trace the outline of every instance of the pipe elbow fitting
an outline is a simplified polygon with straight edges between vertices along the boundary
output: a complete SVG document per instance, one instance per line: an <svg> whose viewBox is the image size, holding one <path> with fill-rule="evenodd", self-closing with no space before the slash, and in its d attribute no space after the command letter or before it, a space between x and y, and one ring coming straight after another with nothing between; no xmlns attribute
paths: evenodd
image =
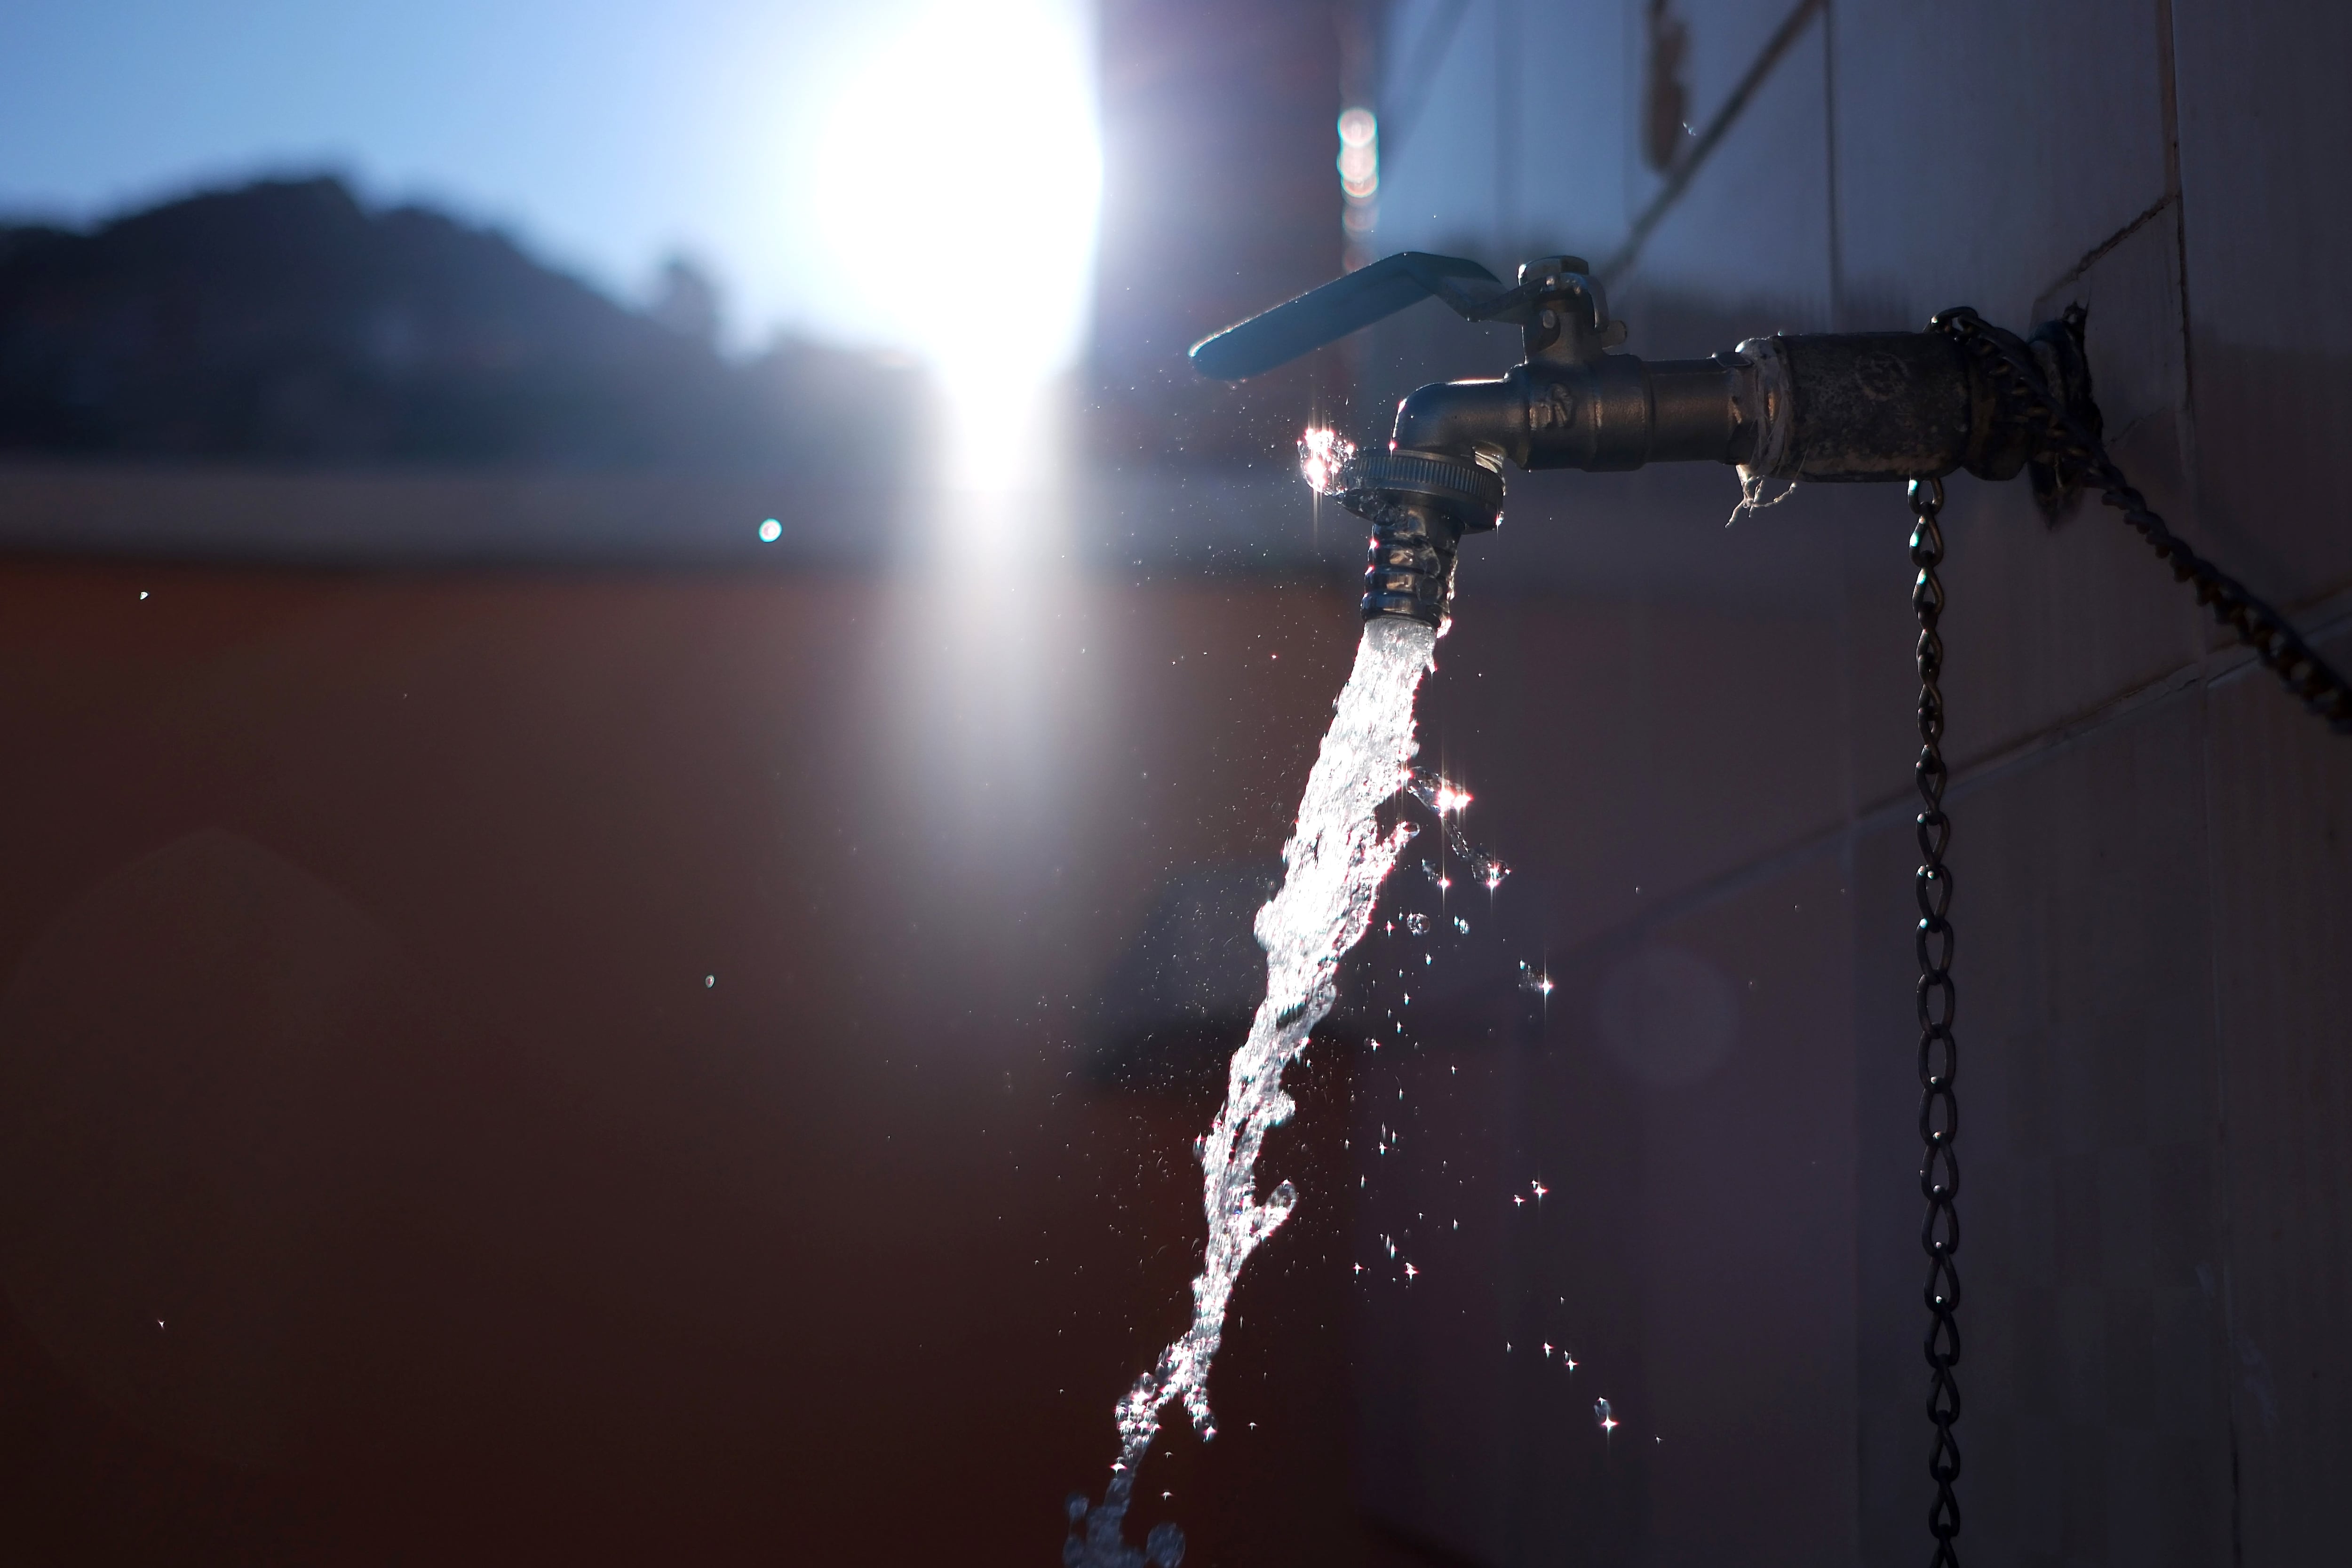
<svg viewBox="0 0 2352 1568"><path fill-rule="evenodd" d="M1428 383L1399 402L1391 442L1395 450L1440 454L1467 460L1482 455L1509 458L1524 465L1528 444L1528 402L1523 380L1516 372L1504 378Z"/></svg>
<svg viewBox="0 0 2352 1568"><path fill-rule="evenodd" d="M1497 465L1505 457L1524 469L1559 468L1617 472L1664 460L1743 461L1754 434L1741 415L1738 366L1723 361L1650 363L1627 354L1607 354L1566 362L1529 361L1499 379L1434 383L1419 388L1399 404L1392 445L1399 452L1418 451Z"/></svg>

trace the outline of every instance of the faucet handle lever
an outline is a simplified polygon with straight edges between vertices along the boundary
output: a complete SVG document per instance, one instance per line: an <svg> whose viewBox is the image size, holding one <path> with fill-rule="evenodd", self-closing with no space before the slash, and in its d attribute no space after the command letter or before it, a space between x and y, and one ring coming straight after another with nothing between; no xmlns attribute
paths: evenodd
<svg viewBox="0 0 2352 1568"><path fill-rule="evenodd" d="M1383 319L1426 298L1434 297L1468 320L1511 319L1524 291L1506 286L1483 266L1464 258L1405 251L1375 262L1204 339L1191 349L1189 356L1201 372L1219 380L1238 381L1260 374Z"/></svg>

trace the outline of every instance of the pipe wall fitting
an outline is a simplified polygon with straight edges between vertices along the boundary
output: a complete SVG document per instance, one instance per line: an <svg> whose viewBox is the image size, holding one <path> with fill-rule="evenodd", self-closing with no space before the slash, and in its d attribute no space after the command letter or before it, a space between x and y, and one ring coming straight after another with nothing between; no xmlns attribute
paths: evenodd
<svg viewBox="0 0 2352 1568"><path fill-rule="evenodd" d="M2014 477L2033 453L2032 432L2022 411L2009 408L1962 346L1940 331L1787 335L1753 339L1708 360L1649 362L1624 353L1566 362L1528 361L1497 379L1433 383L1412 392L1398 407L1391 451L1438 459L1482 459L1494 469L1506 460L1526 469L1627 470L1663 461L1710 461L1739 465L1763 477L1837 482L1939 477L1963 468L1989 480ZM2053 388L2066 388L2070 402L2087 402L2087 378L2073 335L2054 322L2028 343Z"/></svg>

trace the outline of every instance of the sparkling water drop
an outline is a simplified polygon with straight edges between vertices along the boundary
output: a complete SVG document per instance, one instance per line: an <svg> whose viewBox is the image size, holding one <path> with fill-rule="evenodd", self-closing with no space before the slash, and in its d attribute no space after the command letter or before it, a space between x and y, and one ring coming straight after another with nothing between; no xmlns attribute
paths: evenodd
<svg viewBox="0 0 2352 1568"><path fill-rule="evenodd" d="M1332 429L1312 426L1304 432L1297 444L1301 475L1318 495L1339 495L1348 488L1357 448Z"/></svg>

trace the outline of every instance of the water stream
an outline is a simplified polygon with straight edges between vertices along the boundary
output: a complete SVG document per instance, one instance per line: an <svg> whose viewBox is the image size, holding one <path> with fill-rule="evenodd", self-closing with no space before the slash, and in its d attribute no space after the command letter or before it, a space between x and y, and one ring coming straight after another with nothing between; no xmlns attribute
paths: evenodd
<svg viewBox="0 0 2352 1568"><path fill-rule="evenodd" d="M1255 1169L1265 1135L1291 1117L1296 1103L1282 1089L1283 1071L1304 1054L1310 1032L1333 1007L1339 963L1366 932L1381 883L1412 831L1402 823L1382 832L1376 810L1412 781L1414 696L1431 661L1436 632L1419 622L1386 617L1369 622L1307 783L1292 837L1285 848L1286 881L1255 917L1255 935L1267 956L1268 987L1246 1040L1232 1057L1226 1098L1208 1133L1197 1142L1208 1234L1202 1269L1192 1282L1193 1320L1116 1406L1120 1449L1101 1502L1074 1495L1063 1559L1066 1568L1174 1568L1183 1554L1182 1532L1171 1522L1155 1527L1141 1549L1128 1544L1121 1531L1139 1467L1159 1432L1163 1409L1180 1400L1204 1441L1215 1434L1206 1385L1234 1282L1248 1256L1289 1217L1298 1194L1286 1179L1261 1199Z"/></svg>

